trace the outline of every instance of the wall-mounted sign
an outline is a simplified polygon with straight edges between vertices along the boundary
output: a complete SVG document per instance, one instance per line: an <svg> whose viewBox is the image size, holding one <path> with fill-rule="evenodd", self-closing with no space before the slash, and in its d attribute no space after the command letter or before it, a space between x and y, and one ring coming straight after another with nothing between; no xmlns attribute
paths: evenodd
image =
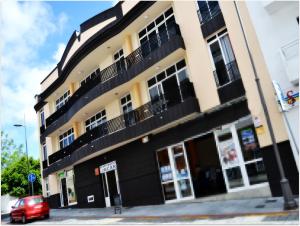
<svg viewBox="0 0 300 226"><path fill-rule="evenodd" d="M99 173L99 168L97 168L99 167L95 168L94 172L95 170L95 176L99 176L100 172Z"/></svg>
<svg viewBox="0 0 300 226"><path fill-rule="evenodd" d="M265 132L264 129L263 125L259 117L255 116L254 115L253 120L254 126L256 131L256 135L257 134L259 135L264 133Z"/></svg>
<svg viewBox="0 0 300 226"><path fill-rule="evenodd" d="M65 172L62 172L57 175L61 178L64 178L65 176Z"/></svg>
<svg viewBox="0 0 300 226"><path fill-rule="evenodd" d="M87 196L87 200L89 202L87 203L94 202L94 195L89 195L91 196Z"/></svg>
<svg viewBox="0 0 300 226"><path fill-rule="evenodd" d="M114 161L109 163L108 163L101 166L100 167L100 172L101 174L105 173L109 171L115 170L116 168L116 162Z"/></svg>
<svg viewBox="0 0 300 226"><path fill-rule="evenodd" d="M294 107L299 105L299 91L296 87L292 87L287 89L282 89L277 81L273 81L273 85L275 89L277 99L282 111L287 111L293 108Z"/></svg>

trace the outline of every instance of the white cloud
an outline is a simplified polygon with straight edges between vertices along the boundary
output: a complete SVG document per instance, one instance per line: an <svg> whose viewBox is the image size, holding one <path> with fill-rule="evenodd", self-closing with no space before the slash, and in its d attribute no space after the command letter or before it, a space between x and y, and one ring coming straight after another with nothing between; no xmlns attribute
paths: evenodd
<svg viewBox="0 0 300 226"><path fill-rule="evenodd" d="M52 9L47 3L35 1L31 2L18 2L10 0L2 0L1 37L2 46L1 69L2 81L1 93L2 97L1 110L1 117L2 128L20 143L23 142L23 137L19 130L13 127L13 124L22 122L25 112L28 131L28 142L30 150L37 149L38 145L37 129L37 118L33 107L35 103L34 95L40 93L40 83L45 76L52 70L57 62L57 57L59 57L63 48L63 44L59 45L57 50L54 55L54 59L51 59L51 53L48 61L41 61L39 58L39 50L46 42L48 37L56 32L60 32L66 24L67 17L64 13L57 16L53 15Z"/></svg>
<svg viewBox="0 0 300 226"><path fill-rule="evenodd" d="M67 46L63 43L59 43L57 49L52 58L57 62L59 62L66 47Z"/></svg>

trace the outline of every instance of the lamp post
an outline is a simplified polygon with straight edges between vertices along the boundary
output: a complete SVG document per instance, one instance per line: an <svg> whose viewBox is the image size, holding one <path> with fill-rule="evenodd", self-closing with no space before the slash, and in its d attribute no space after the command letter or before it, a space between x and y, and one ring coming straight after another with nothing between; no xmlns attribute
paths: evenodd
<svg viewBox="0 0 300 226"><path fill-rule="evenodd" d="M244 29L239 12L236 2L235 0L234 2L235 8L237 13L239 22L242 32L251 64L254 74L257 87L264 114L265 114L267 124L271 139L275 155L275 158L278 166L281 179L280 181L281 187L282 192L284 200L284 209L294 209L298 207L296 201L293 196L289 182L285 175L281 159L279 152L279 149L277 144L276 141L273 128L271 122L270 117L266 103L265 99L260 82L260 78L258 77L257 72L252 56L248 43L248 42Z"/></svg>
<svg viewBox="0 0 300 226"><path fill-rule="evenodd" d="M24 124L14 124L15 127L22 127L24 128L25 140L26 157L27 159L27 175L29 175L30 167L28 155L27 139L26 123L25 120L25 114L24 116ZM31 185L32 189L31 192L33 196L33 184L31 181ZM28 182L28 190L30 196L30 186Z"/></svg>

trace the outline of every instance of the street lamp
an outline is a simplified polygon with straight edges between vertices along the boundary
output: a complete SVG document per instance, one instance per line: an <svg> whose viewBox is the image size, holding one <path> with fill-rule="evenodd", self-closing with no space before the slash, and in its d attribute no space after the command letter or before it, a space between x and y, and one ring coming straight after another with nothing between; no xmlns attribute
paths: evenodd
<svg viewBox="0 0 300 226"><path fill-rule="evenodd" d="M282 192L284 200L284 209L294 209L298 207L296 201L293 196L289 182L287 178L286 178L278 148L275 137L273 128L271 122L266 102L262 89L260 82L252 56L248 43L248 42L244 29L239 12L236 2L235 0L234 2L235 8L237 13L244 40L246 45L247 50L250 60L251 64L254 74L256 83L264 114L265 114L267 124L271 139L275 155L275 158L278 166L281 179L280 181L281 187Z"/></svg>
<svg viewBox="0 0 300 226"><path fill-rule="evenodd" d="M15 124L12 126L18 127L22 127L24 128L25 140L26 158L27 156L27 175L29 175L30 169L30 167L28 155L27 139L26 123L25 120L25 114L24 116L24 122L23 126L22 124ZM33 196L33 183L31 182L32 189L31 192ZM30 186L28 182L28 190L30 196Z"/></svg>

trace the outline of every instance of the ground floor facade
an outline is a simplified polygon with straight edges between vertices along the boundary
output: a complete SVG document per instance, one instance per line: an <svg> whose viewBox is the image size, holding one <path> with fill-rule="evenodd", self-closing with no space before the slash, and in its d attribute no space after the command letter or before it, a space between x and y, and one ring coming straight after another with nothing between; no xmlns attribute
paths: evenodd
<svg viewBox="0 0 300 226"><path fill-rule="evenodd" d="M59 186L59 193L50 195L48 198L51 208L70 207L86 208L93 207L112 207L119 198L124 206L134 206L170 203L223 194L239 194L243 193L247 196L249 190L258 192L265 188L270 189L270 196L281 196L280 179L274 153L271 146L260 148L258 142L251 115L248 109L246 99L236 103L217 110L208 114L200 114L197 118L155 134L149 134L146 139L139 139L103 154L73 166L56 174ZM286 174L290 182L294 194L298 194L298 172L289 142L278 143Z"/></svg>

